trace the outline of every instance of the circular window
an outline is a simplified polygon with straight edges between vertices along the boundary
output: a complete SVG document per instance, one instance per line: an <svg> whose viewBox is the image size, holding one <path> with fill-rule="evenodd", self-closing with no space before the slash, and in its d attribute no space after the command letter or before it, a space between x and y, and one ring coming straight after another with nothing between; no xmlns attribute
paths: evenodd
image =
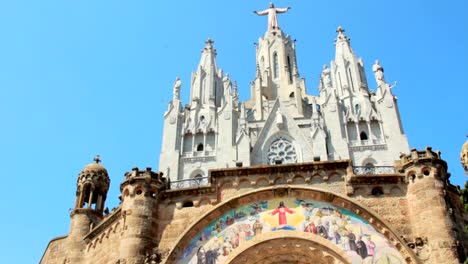
<svg viewBox="0 0 468 264"><path fill-rule="evenodd" d="M297 161L297 155L294 147L290 142L285 139L281 137L277 139L271 144L267 154L268 164L283 164L296 163Z"/></svg>

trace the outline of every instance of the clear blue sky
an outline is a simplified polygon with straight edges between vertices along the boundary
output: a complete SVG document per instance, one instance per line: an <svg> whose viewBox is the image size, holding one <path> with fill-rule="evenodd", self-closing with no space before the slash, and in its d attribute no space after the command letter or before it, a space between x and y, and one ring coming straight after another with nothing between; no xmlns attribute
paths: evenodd
<svg viewBox="0 0 468 264"><path fill-rule="evenodd" d="M3 231L0 241L0 263L38 263L50 238L69 233L69 211L75 199L76 177L84 165L92 161L95 154L100 154L111 176L111 187L106 205L111 208L118 205L119 186L125 172L136 166L157 168L161 137L162 116L172 95L172 85L177 75L183 80L182 94L186 103L188 97L190 74L196 69L204 42L208 37L213 38L218 52L218 65L238 82L241 96L245 100L249 95L249 83L255 76L255 50L253 44L266 30L266 18L254 15L252 11L266 8L269 1L235 1L228 4L220 1L134 1L102 0L63 1L45 0L37 1L0 1L0 139L0 162L2 170L2 191L0 195L4 205L0 222ZM443 158L448 162L453 184L463 185L465 177L459 161L459 152L468 131L467 91L468 31L467 1L368 1L343 1L275 1L277 7L292 6L292 10L279 16L281 28L297 40L299 72L306 80L309 94L317 95L318 78L323 64L334 58L335 29L340 25L345 28L355 52L364 59L370 84L375 84L370 68L378 58L385 69L387 81L400 83L393 90L398 97L404 128L412 147L421 149L428 145L442 152Z"/></svg>

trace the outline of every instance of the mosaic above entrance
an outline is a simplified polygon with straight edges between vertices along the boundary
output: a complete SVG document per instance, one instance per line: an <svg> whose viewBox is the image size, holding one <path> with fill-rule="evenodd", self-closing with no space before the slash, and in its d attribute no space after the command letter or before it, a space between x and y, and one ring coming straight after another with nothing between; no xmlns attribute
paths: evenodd
<svg viewBox="0 0 468 264"><path fill-rule="evenodd" d="M299 232L307 232L326 239L340 247L350 258L353 264L366 263L378 264L383 263L405 263L400 253L389 243L387 239L364 219L345 209L339 208L329 203L312 200L303 200L291 198L275 199L260 201L231 210L223 215L206 227L192 240L184 251L178 263L203 264L210 264L225 263L229 255L244 243L262 234L279 230L285 230L290 231L293 238Z"/></svg>

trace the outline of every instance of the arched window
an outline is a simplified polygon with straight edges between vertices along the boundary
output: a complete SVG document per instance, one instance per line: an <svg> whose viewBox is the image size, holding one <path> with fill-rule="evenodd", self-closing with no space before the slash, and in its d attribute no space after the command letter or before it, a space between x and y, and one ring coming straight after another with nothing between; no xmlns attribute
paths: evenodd
<svg viewBox="0 0 468 264"><path fill-rule="evenodd" d="M276 52L273 55L273 76L274 78L278 78L279 67L278 62L278 56Z"/></svg>
<svg viewBox="0 0 468 264"><path fill-rule="evenodd" d="M203 151L204 149L204 147L202 143L199 143L197 146L197 151Z"/></svg>
<svg viewBox="0 0 468 264"><path fill-rule="evenodd" d="M368 137L365 131L362 131L360 134L360 139L363 140L368 140Z"/></svg>

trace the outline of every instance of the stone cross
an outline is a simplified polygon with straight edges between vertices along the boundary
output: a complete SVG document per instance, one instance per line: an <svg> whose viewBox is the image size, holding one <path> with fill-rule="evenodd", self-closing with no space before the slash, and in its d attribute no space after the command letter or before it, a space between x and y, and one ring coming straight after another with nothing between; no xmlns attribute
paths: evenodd
<svg viewBox="0 0 468 264"><path fill-rule="evenodd" d="M93 160L98 164L102 161L100 157L100 155L96 155Z"/></svg>

